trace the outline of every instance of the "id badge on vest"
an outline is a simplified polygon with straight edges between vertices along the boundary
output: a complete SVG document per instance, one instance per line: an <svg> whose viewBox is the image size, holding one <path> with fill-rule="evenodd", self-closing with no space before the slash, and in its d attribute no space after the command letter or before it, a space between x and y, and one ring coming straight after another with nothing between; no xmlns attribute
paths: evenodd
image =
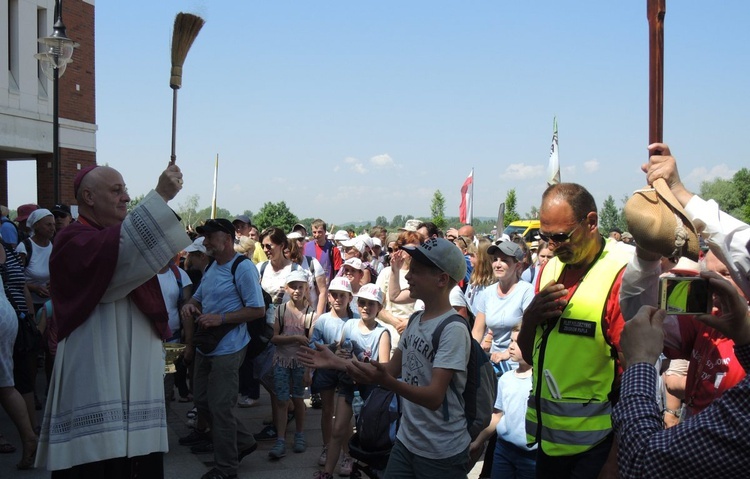
<svg viewBox="0 0 750 479"><path fill-rule="evenodd" d="M567 334L579 336L585 336L594 338L596 333L597 322L568 318L561 318L558 331L562 334Z"/></svg>

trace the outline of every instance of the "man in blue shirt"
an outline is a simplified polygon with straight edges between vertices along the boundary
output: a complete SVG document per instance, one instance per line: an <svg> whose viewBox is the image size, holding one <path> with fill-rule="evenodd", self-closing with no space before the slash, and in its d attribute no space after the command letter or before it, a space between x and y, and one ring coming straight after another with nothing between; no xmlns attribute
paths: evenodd
<svg viewBox="0 0 750 479"><path fill-rule="evenodd" d="M233 414L239 383L239 368L243 361L250 338L245 323L266 316L257 268L249 261L243 261L233 248L235 231L232 223L225 219L211 219L195 230L205 238L203 243L206 251L215 261L207 267L199 287L192 298L183 307L181 312L183 321L195 321L197 331L205 329L224 333L214 350L200 344L189 344L187 348L196 348L194 375L194 399L199 415L207 419L211 427L212 444L193 447L193 453L214 452L216 467L204 475L203 479L236 478L239 463L243 457L255 450L257 446L252 434ZM233 265L240 258L234 272Z"/></svg>

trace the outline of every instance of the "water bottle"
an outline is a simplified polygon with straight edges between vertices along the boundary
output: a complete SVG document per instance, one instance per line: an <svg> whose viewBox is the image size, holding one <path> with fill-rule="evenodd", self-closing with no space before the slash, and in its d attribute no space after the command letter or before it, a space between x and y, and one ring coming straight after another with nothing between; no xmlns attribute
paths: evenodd
<svg viewBox="0 0 750 479"><path fill-rule="evenodd" d="M347 336L341 345L342 352L343 351L350 354L353 352L353 344L350 338L348 337Z"/></svg>
<svg viewBox="0 0 750 479"><path fill-rule="evenodd" d="M355 420L355 424L357 421L363 406L364 402L360 394L359 390L355 389L354 392L354 396L352 402L352 410Z"/></svg>

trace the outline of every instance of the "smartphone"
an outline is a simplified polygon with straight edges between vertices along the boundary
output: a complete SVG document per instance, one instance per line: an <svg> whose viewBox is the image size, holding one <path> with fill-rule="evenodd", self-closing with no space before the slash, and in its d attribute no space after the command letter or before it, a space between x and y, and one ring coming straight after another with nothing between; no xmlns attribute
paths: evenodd
<svg viewBox="0 0 750 479"><path fill-rule="evenodd" d="M708 281L700 277L666 277L660 279L659 290L659 307L666 310L668 314L691 315L696 315L710 313L712 308L712 295L709 290Z"/></svg>

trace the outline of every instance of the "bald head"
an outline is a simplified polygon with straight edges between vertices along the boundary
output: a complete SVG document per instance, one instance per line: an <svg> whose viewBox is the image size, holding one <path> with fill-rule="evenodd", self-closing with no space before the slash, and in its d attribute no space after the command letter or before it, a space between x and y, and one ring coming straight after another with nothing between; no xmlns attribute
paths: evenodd
<svg viewBox="0 0 750 479"><path fill-rule="evenodd" d="M470 225L465 225L460 228L459 227L458 234L460 236L465 236L470 238L473 240L475 236L475 232L474 228Z"/></svg>
<svg viewBox="0 0 750 479"><path fill-rule="evenodd" d="M79 207L79 211L82 216L104 227L110 226L121 223L127 214L127 205L130 200L125 183L120 173L112 167L100 166L90 171L81 179L76 198Z"/></svg>

